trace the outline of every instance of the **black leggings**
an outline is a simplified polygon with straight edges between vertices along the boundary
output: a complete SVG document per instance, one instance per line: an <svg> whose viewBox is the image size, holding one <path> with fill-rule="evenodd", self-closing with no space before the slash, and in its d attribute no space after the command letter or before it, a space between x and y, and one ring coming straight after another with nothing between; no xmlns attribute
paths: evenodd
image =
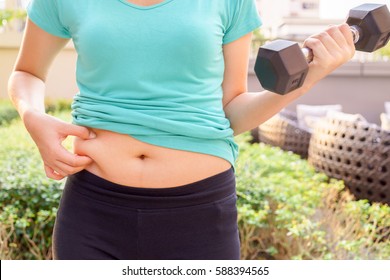
<svg viewBox="0 0 390 280"><path fill-rule="evenodd" d="M171 188L141 188L125 186L113 183L97 176L85 170L68 177L61 199L53 234L53 249L54 259L86 259L90 260L103 259L145 260L150 259L180 259L185 260L194 259L240 259L240 243L238 234L235 183L235 176L232 168L226 171L199 181L185 185Z"/></svg>

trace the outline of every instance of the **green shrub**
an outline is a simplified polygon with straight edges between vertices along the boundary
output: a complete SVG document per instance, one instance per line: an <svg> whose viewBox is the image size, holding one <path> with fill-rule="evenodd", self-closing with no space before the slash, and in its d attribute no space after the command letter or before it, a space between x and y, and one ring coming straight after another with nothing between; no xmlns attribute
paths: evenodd
<svg viewBox="0 0 390 280"><path fill-rule="evenodd" d="M390 44L378 50L377 53L383 57L387 57L390 58Z"/></svg>
<svg viewBox="0 0 390 280"><path fill-rule="evenodd" d="M13 120L18 119L19 119L19 117L18 113L12 104L10 100L6 99L0 99L0 126L10 124ZM47 113L54 114L65 111L69 111L71 107L71 103L72 101L68 99L53 99L47 98L45 101L45 110Z"/></svg>
<svg viewBox="0 0 390 280"><path fill-rule="evenodd" d="M59 112L68 111L71 109L71 104L72 100L66 99L54 99L46 98L45 101L45 109L47 113L55 113Z"/></svg>
<svg viewBox="0 0 390 280"><path fill-rule="evenodd" d="M0 126L10 124L13 120L18 118L19 117L18 113L13 106L10 101L0 99Z"/></svg>
<svg viewBox="0 0 390 280"><path fill-rule="evenodd" d="M9 23L13 20L16 19L25 20L27 15L25 9L0 9L0 27L1 27L5 24Z"/></svg>
<svg viewBox="0 0 390 280"><path fill-rule="evenodd" d="M0 148L0 224L10 237L9 248L12 248L11 255L12 259L51 259L51 235L58 204L62 191L60 182L48 179L45 175L43 169L43 165L36 147L21 122L16 122L11 125L6 127L0 127L0 138L2 141ZM60 117L69 119L70 112L61 114ZM7 230L12 229L12 232L7 232Z"/></svg>
<svg viewBox="0 0 390 280"><path fill-rule="evenodd" d="M242 244L242 258L247 259L385 259L390 258L390 206L377 204L370 204L366 201L355 201L353 197L344 187L342 181L330 180L324 175L316 172L306 161L291 153L287 153L277 148L272 148L262 144L249 145L244 141L240 141L241 153L236 168L240 235Z"/></svg>

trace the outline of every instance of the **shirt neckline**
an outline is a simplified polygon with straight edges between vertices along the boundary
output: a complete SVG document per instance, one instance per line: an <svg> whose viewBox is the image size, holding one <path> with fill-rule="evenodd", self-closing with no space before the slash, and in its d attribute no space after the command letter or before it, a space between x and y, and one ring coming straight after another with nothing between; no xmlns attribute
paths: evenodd
<svg viewBox="0 0 390 280"><path fill-rule="evenodd" d="M143 6L132 3L126 0L119 0L119 1L128 6L141 10L148 10L152 9L157 8L166 4L174 0L165 0L159 3L153 5Z"/></svg>

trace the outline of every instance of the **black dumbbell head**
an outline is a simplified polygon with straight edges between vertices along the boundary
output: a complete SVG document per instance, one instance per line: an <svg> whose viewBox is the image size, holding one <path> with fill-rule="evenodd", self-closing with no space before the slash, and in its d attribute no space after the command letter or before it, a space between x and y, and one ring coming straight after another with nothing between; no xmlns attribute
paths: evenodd
<svg viewBox="0 0 390 280"><path fill-rule="evenodd" d="M255 65L255 73L261 84L264 89L281 94L285 94L302 86L304 80L308 72L308 64L298 44L290 41L280 40L276 40L260 48L258 54Z"/></svg>
<svg viewBox="0 0 390 280"><path fill-rule="evenodd" d="M355 44L357 50L367 52L372 52L380 48L385 46L388 42L390 38L390 13L386 5L378 4L363 4L351 10L347 22L350 26L358 26L361 30L361 37L359 41Z"/></svg>

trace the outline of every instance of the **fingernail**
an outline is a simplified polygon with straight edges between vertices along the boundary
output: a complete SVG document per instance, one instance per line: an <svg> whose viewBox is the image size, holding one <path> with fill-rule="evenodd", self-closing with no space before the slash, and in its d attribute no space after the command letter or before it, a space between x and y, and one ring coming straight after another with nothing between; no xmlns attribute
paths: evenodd
<svg viewBox="0 0 390 280"><path fill-rule="evenodd" d="M96 134L91 130L89 133L89 139L93 139L96 138Z"/></svg>

